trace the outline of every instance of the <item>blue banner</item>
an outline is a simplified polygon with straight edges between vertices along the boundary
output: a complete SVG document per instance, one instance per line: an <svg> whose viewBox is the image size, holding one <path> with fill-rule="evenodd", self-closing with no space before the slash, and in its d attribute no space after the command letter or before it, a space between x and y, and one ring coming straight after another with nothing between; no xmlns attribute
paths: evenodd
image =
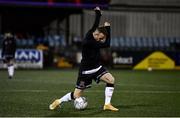
<svg viewBox="0 0 180 118"><path fill-rule="evenodd" d="M31 49L18 49L17 51L16 49L15 58L15 62L16 60L15 67L18 68L43 68L43 52L41 50ZM2 60L1 53L2 51L0 49L0 68L6 68L6 67L5 63L4 65Z"/></svg>

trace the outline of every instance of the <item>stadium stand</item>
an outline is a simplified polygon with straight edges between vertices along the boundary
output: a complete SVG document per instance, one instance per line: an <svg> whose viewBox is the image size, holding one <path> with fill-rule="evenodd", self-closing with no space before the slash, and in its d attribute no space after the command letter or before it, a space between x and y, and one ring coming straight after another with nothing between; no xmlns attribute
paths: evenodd
<svg viewBox="0 0 180 118"><path fill-rule="evenodd" d="M112 39L111 45L114 50L122 50L126 51L131 50L145 50L143 51L154 50L171 51L175 50L176 47L175 46L179 44L180 44L180 38L176 37L117 37Z"/></svg>

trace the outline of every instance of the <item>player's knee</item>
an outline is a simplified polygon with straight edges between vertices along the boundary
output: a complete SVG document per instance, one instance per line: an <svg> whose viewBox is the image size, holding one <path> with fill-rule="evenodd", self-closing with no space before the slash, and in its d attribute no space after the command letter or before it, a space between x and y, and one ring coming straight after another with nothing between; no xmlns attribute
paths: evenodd
<svg viewBox="0 0 180 118"><path fill-rule="evenodd" d="M114 84L115 80L115 78L113 77L111 77L107 80L109 80L109 84Z"/></svg>
<svg viewBox="0 0 180 118"><path fill-rule="evenodd" d="M113 76L111 74L107 74L106 78L107 82L107 83L112 84L114 84L115 80Z"/></svg>
<svg viewBox="0 0 180 118"><path fill-rule="evenodd" d="M104 76L102 76L101 80L102 80L109 84L114 84L115 80L113 76L109 73L105 74Z"/></svg>
<svg viewBox="0 0 180 118"><path fill-rule="evenodd" d="M74 97L73 95L74 99L80 97L80 94L78 93L74 93Z"/></svg>
<svg viewBox="0 0 180 118"><path fill-rule="evenodd" d="M75 89L73 96L75 98L81 97L83 91L79 89Z"/></svg>

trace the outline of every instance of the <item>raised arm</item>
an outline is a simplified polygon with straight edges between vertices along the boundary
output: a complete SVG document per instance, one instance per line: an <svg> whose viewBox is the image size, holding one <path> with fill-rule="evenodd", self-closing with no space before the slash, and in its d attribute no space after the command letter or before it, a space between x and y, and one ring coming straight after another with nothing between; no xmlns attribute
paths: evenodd
<svg viewBox="0 0 180 118"><path fill-rule="evenodd" d="M89 38L89 40L84 40L84 44L88 46L95 47L103 48L107 48L110 47L111 35L110 27L110 23L106 22L105 22L103 27L106 29L107 33L105 39L100 41L96 41L95 38L93 41L92 38Z"/></svg>
<svg viewBox="0 0 180 118"><path fill-rule="evenodd" d="M104 41L98 42L97 43L98 46L102 48L105 48L110 47L111 36L110 23L109 22L105 22L104 25L105 28L107 32L106 39Z"/></svg>
<svg viewBox="0 0 180 118"><path fill-rule="evenodd" d="M106 44L103 46L107 47L110 47L111 36L110 23L109 22L105 22L104 25L105 29L106 27L107 34L106 39L104 44Z"/></svg>
<svg viewBox="0 0 180 118"><path fill-rule="evenodd" d="M97 7L93 10L95 10L96 15L94 23L91 29L91 31L95 31L96 29L99 25L101 15L101 11L99 7Z"/></svg>

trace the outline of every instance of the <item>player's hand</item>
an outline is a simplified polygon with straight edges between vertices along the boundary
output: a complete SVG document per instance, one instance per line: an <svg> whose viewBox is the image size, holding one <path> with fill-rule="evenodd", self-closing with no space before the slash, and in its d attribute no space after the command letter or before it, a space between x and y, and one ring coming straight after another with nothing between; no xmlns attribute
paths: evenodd
<svg viewBox="0 0 180 118"><path fill-rule="evenodd" d="M95 7L94 9L96 13L100 14L101 15L102 15L100 7Z"/></svg>
<svg viewBox="0 0 180 118"><path fill-rule="evenodd" d="M101 10L100 7L95 7L94 10L96 10L100 11Z"/></svg>
<svg viewBox="0 0 180 118"><path fill-rule="evenodd" d="M109 22L105 22L104 25L105 26L110 26L110 23Z"/></svg>

